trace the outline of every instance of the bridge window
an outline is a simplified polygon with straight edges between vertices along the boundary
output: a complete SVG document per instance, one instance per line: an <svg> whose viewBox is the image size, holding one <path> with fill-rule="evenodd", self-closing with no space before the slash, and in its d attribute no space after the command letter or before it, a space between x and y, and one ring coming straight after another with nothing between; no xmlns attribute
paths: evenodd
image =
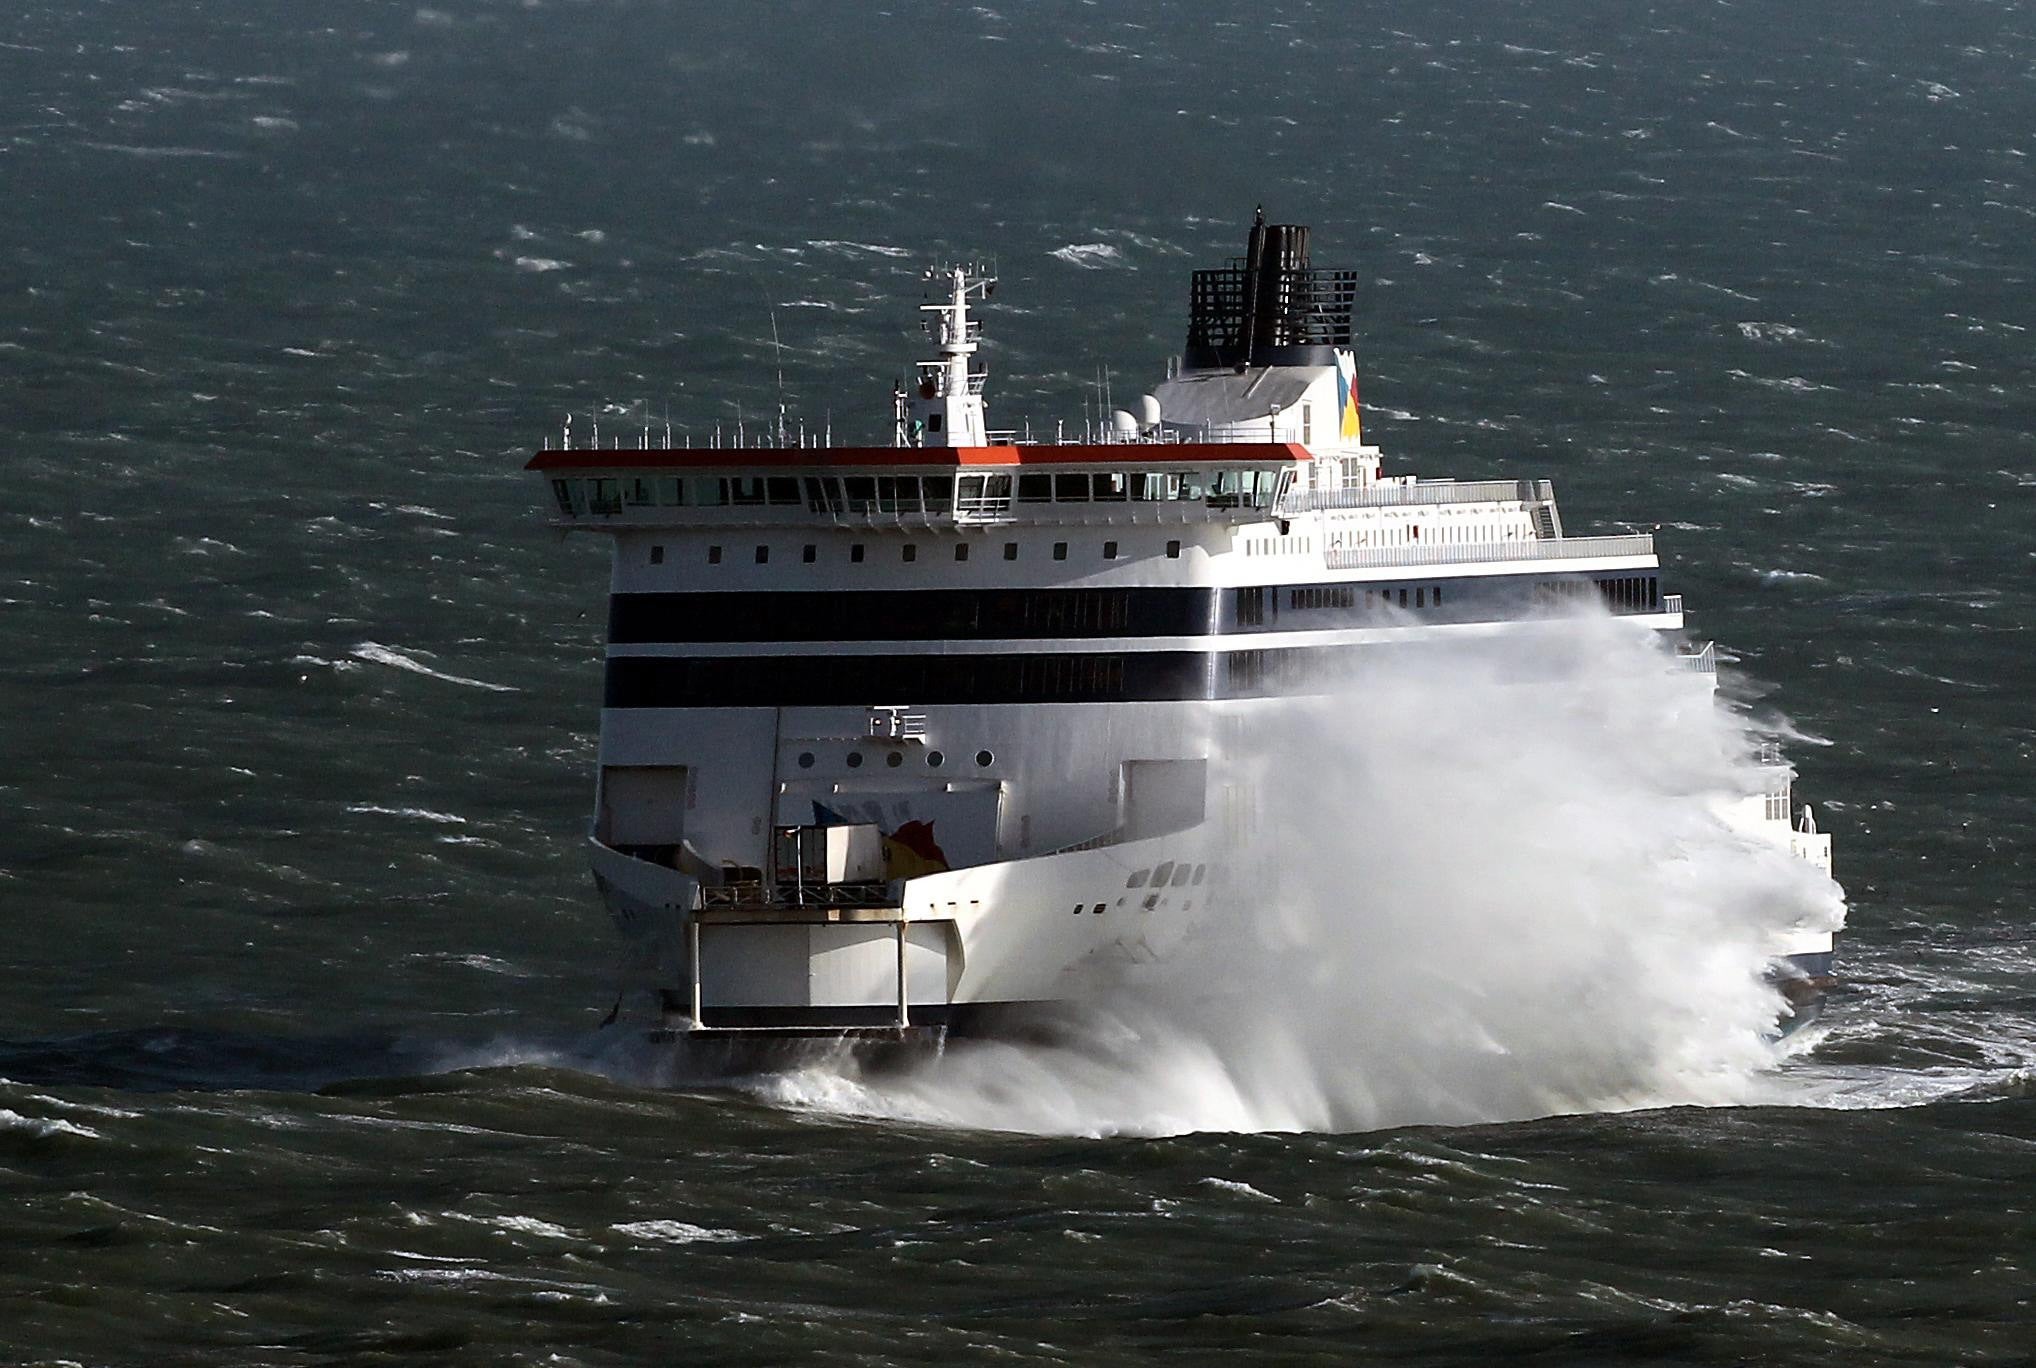
<svg viewBox="0 0 2036 1368"><path fill-rule="evenodd" d="M1042 473L1023 473L1018 476L1018 500L1022 503L1035 503L1052 501L1052 477Z"/></svg>
<svg viewBox="0 0 2036 1368"><path fill-rule="evenodd" d="M1064 502L1079 501L1088 501L1089 495L1090 476L1086 473L1062 473L1054 476L1054 489L1056 501Z"/></svg>
<svg viewBox="0 0 2036 1368"><path fill-rule="evenodd" d="M1127 497L1128 478L1125 474L1113 472L1094 475L1092 483L1092 498L1097 501L1124 501Z"/></svg>

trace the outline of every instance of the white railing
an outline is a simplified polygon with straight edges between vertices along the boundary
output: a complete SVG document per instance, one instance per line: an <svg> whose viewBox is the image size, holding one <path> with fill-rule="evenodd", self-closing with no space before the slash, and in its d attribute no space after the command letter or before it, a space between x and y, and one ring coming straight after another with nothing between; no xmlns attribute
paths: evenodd
<svg viewBox="0 0 2036 1368"><path fill-rule="evenodd" d="M1684 611L1684 602L1682 594L1663 594L1661 598L1661 604L1660 611L1665 614L1682 615Z"/></svg>
<svg viewBox="0 0 2036 1368"><path fill-rule="evenodd" d="M1514 501L1531 503L1553 500L1552 482L1545 480L1492 480L1470 481L1437 480L1402 484L1380 484L1357 489L1289 493L1278 508L1281 515L1324 510Z"/></svg>
<svg viewBox="0 0 2036 1368"><path fill-rule="evenodd" d="M1717 669L1715 643L1707 642L1700 648L1687 648L1679 649L1676 657L1680 668L1692 672L1703 674L1715 674Z"/></svg>
<svg viewBox="0 0 2036 1368"><path fill-rule="evenodd" d="M1326 567L1332 569L1356 569L1492 561L1573 559L1648 556L1655 554L1652 535L1632 535L1539 539L1506 542L1357 549L1335 549L1323 553Z"/></svg>

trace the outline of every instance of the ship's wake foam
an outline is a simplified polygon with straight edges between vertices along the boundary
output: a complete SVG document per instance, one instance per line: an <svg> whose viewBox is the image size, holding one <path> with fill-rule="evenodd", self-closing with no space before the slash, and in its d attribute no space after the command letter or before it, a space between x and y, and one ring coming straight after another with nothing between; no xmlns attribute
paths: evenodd
<svg viewBox="0 0 2036 1368"><path fill-rule="evenodd" d="M758 1086L784 1103L934 1123L1064 1133L1170 1133L1193 1130L1360 1130L1413 1122L1464 1123L1639 1106L1754 1100L1780 1003L1764 972L1778 932L1796 923L1835 927L1844 915L1838 887L1781 847L1736 834L1717 815L1721 804L1762 790L1755 726L1629 625L1596 615L1518 628L1368 667L1334 696L1280 705L1230 743L1248 757L1217 779L1244 796L1250 812L1226 907L1157 963L1141 964L1134 939L1123 984L1086 1006L1081 1028L1052 1046L959 1042L914 1068L867 1075L842 1058L776 1074ZM1141 912L1120 915L1135 938Z"/></svg>

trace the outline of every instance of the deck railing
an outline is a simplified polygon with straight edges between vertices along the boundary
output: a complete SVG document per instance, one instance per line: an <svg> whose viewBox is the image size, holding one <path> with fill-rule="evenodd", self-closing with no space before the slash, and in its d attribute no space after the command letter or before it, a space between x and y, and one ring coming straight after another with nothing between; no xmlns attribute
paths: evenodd
<svg viewBox="0 0 2036 1368"><path fill-rule="evenodd" d="M1655 553L1651 534L1605 536L1541 539L1475 544L1451 544L1329 550L1323 556L1329 569L1356 569L1494 561L1571 559L1649 556Z"/></svg>
<svg viewBox="0 0 2036 1368"><path fill-rule="evenodd" d="M1489 480L1467 481L1439 480L1400 484L1380 484L1354 489L1289 493L1277 510L1283 515L1314 511L1384 507L1421 506L1503 501L1534 503L1553 500L1552 482L1545 480Z"/></svg>

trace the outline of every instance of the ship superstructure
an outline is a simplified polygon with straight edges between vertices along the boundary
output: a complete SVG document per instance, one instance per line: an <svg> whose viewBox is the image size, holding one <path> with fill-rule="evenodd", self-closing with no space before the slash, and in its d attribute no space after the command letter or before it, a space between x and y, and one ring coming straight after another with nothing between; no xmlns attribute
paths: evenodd
<svg viewBox="0 0 2036 1368"><path fill-rule="evenodd" d="M1580 599L1664 632L1683 627L1681 598L1663 591L1651 536L1567 536L1547 480L1447 481L1382 474L1379 448L1363 442L1351 329L1355 275L1311 266L1308 230L1257 221L1242 259L1193 275L1186 348L1163 384L1079 439L1023 443L988 429L973 307L995 280L965 267L932 271L925 324L934 354L893 397L892 445L599 449L563 442L532 459L557 527L605 532L614 543L596 810L589 845L596 881L664 1026L694 1032L899 1032L984 1024L1106 988L1126 964L1157 956L1236 894L1258 797L1223 754L1240 717L1336 679L1368 652L1531 617ZM1794 816L1785 790L1738 819L1829 867L1829 841ZM1810 978L1829 974L1830 934L1805 931L1780 948ZM1681 664L1701 678L1715 669L1709 647L1681 647Z"/></svg>

